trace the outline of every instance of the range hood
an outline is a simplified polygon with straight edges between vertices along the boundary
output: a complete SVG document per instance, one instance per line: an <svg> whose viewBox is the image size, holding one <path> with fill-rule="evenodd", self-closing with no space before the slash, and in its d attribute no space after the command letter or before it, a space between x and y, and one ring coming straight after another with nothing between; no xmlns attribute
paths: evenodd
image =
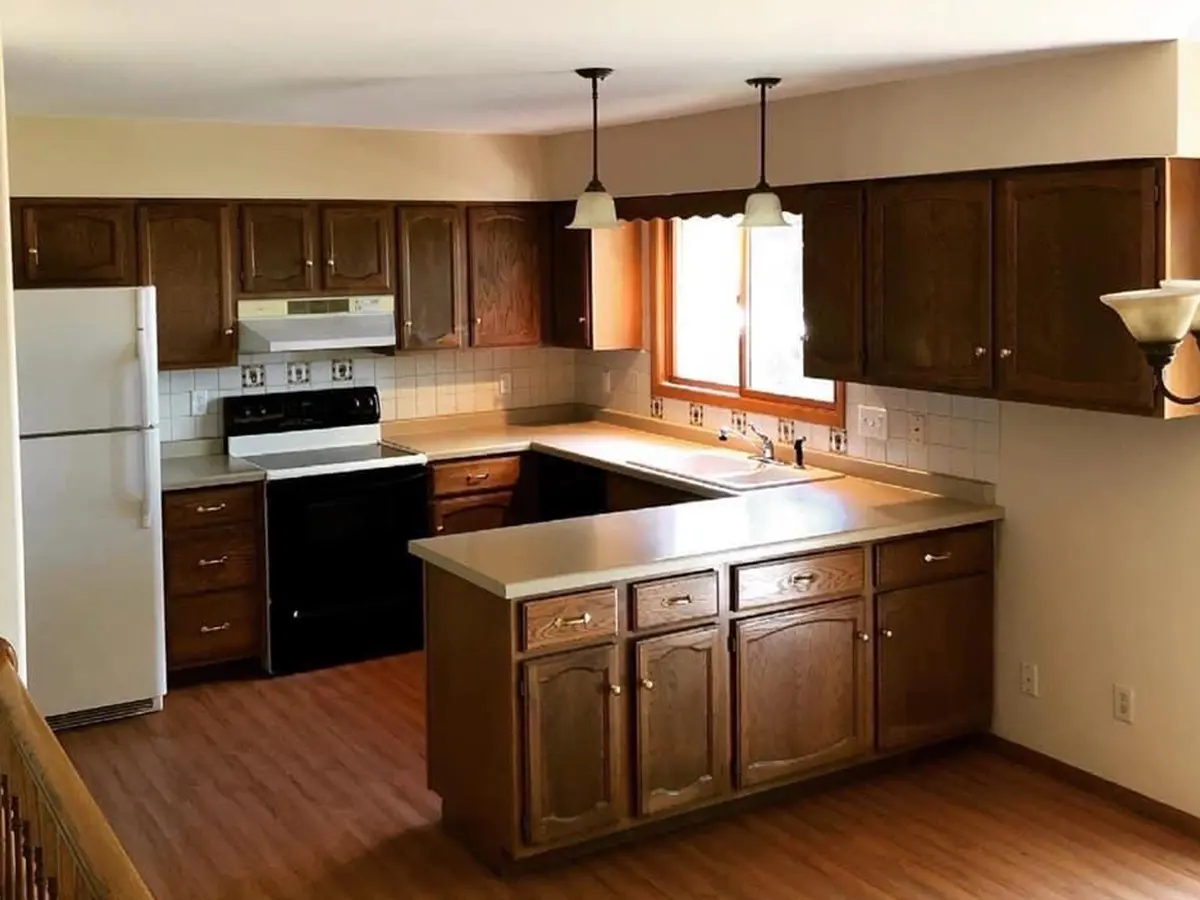
<svg viewBox="0 0 1200 900"><path fill-rule="evenodd" d="M239 353L269 353L295 351L395 347L396 339L393 296L342 297L239 301L238 307L239 331Z"/></svg>

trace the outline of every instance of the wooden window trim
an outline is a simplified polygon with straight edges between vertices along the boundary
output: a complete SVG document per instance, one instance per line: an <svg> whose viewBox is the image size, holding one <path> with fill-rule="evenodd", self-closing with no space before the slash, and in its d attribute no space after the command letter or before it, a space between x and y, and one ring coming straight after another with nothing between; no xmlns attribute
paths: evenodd
<svg viewBox="0 0 1200 900"><path fill-rule="evenodd" d="M785 397L747 388L727 387L674 376L672 369L674 340L673 336L674 260L671 220L657 219L649 223L652 304L651 369L653 395L840 428L845 425L845 383L835 381L835 400L831 403ZM746 338L740 340L741 382L747 383Z"/></svg>

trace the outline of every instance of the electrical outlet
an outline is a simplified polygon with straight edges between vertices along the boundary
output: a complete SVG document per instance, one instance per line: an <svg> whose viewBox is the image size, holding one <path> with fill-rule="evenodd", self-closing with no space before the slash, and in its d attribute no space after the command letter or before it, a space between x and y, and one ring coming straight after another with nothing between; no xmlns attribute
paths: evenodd
<svg viewBox="0 0 1200 900"><path fill-rule="evenodd" d="M828 449L831 453L843 455L847 453L847 448L848 444L846 430L842 428L830 428L829 443Z"/></svg>
<svg viewBox="0 0 1200 900"><path fill-rule="evenodd" d="M190 397L191 416L198 416L206 415L208 411L209 397L209 390L192 390Z"/></svg>
<svg viewBox="0 0 1200 900"><path fill-rule="evenodd" d="M908 416L908 440L911 444L922 445L926 444L926 422L925 415L921 413L914 413L910 412Z"/></svg>
<svg viewBox="0 0 1200 900"><path fill-rule="evenodd" d="M511 373L505 372L500 375L497 387L499 396L506 396L511 394L512 390L512 377Z"/></svg>
<svg viewBox="0 0 1200 900"><path fill-rule="evenodd" d="M1125 685L1113 684L1113 716L1115 720L1132 725L1134 721L1134 689Z"/></svg>
<svg viewBox="0 0 1200 900"><path fill-rule="evenodd" d="M606 396L612 393L612 372L609 370L604 370L602 376L602 391Z"/></svg>
<svg viewBox="0 0 1200 900"><path fill-rule="evenodd" d="M1026 695L1037 698L1040 697L1039 670L1036 663L1022 662L1020 671L1021 679L1021 692Z"/></svg>
<svg viewBox="0 0 1200 900"><path fill-rule="evenodd" d="M886 440L888 436L887 417L886 409L879 407L864 406L860 405L858 409L858 432L861 437L882 440Z"/></svg>

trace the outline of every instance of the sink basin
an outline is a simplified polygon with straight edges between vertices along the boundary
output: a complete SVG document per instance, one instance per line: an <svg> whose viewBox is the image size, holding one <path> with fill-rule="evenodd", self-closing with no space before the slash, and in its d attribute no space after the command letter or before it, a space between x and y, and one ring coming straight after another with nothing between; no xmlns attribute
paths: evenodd
<svg viewBox="0 0 1200 900"><path fill-rule="evenodd" d="M712 453L693 453L681 456L671 463L651 464L630 460L630 464L637 467L729 490L742 491L796 484L839 477L838 473L809 468L801 469L785 464L764 462L755 458Z"/></svg>

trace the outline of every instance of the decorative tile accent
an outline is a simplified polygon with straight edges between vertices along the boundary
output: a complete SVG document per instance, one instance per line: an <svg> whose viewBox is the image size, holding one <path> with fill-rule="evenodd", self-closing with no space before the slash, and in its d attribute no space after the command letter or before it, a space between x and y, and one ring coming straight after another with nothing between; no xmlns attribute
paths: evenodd
<svg viewBox="0 0 1200 900"><path fill-rule="evenodd" d="M847 433L845 429L841 428L831 428L829 435L829 451L833 453L846 454L848 449Z"/></svg>
<svg viewBox="0 0 1200 900"><path fill-rule="evenodd" d="M731 412L731 422L733 428L740 432L745 433L747 425L747 413L735 410Z"/></svg>
<svg viewBox="0 0 1200 900"><path fill-rule="evenodd" d="M663 420L664 414L664 410L663 399L660 397L651 397L650 406L650 414L652 418Z"/></svg>
<svg viewBox="0 0 1200 900"><path fill-rule="evenodd" d="M704 409L703 405L694 403L689 404L688 420L690 425L697 427L703 427L704 419Z"/></svg>
<svg viewBox="0 0 1200 900"><path fill-rule="evenodd" d="M795 421L788 419L780 419L778 422L778 439L780 443L790 445L795 441Z"/></svg>
<svg viewBox="0 0 1200 900"><path fill-rule="evenodd" d="M354 365L352 360L348 359L334 359L331 364L332 366L332 381L335 383L350 382L354 380Z"/></svg>
<svg viewBox="0 0 1200 900"><path fill-rule="evenodd" d="M311 384L311 377L310 364L306 362L289 362L287 365L287 385L292 386Z"/></svg>
<svg viewBox="0 0 1200 900"><path fill-rule="evenodd" d="M260 388L265 386L266 380L265 366L261 364L249 364L241 366L241 385L243 389L252 388Z"/></svg>

